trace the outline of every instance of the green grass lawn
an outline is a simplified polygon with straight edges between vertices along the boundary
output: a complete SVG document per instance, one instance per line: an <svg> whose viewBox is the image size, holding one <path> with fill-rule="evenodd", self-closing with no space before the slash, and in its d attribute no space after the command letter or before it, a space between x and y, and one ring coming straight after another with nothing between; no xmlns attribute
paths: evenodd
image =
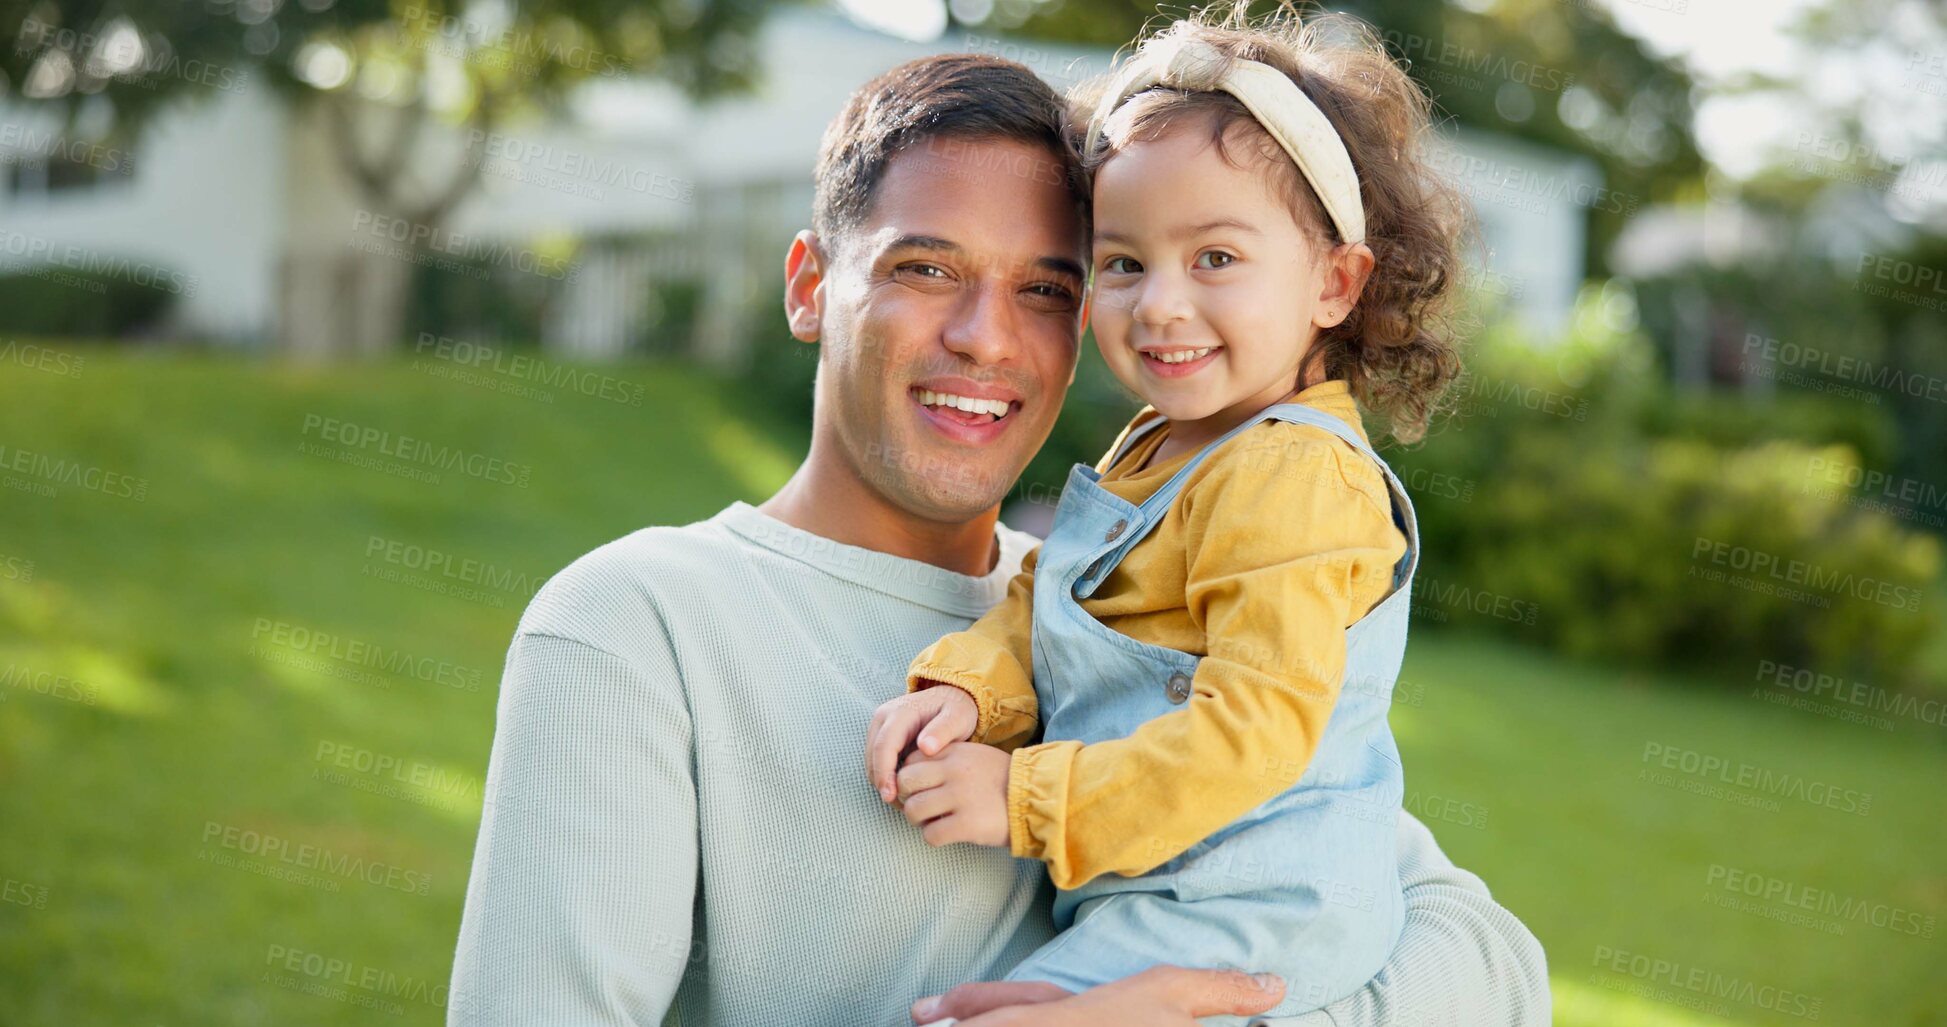
<svg viewBox="0 0 1947 1027"><path fill-rule="evenodd" d="M777 487L801 455L801 428L766 415L734 387L682 369L643 366L611 373L643 390L640 406L490 372L487 379L547 394L506 393L407 365L306 371L191 357L89 355L79 378L0 363L0 564L0 1025L372 1023L377 992L379 1022L438 1024L480 806L501 657L526 596L548 574L590 547L645 524L688 522ZM1768 704L1739 689L1572 664L1497 643L1423 634L1414 639L1396 718L1413 802L1457 861L1478 872L1548 946L1561 1024L1941 1024L1947 1011L1928 969L1943 965L1943 940L1815 913L1809 926L1710 903L1731 871L1793 890L1822 889L1853 907L1923 917L1947 915L1942 729L1906 719L1887 732ZM1682 771L1647 780L1646 746L1724 759L1873 797L1864 817L1786 796L1771 810L1681 791ZM1763 987L1819 1001L1817 1020L1776 1011L1776 992ZM1635 956L1665 964L1647 979L1604 968Z"/></svg>

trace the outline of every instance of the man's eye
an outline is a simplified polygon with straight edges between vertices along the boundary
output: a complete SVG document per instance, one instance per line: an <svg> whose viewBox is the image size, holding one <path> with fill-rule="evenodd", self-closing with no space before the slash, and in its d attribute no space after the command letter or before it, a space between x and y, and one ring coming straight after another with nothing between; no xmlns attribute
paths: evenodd
<svg viewBox="0 0 1947 1027"><path fill-rule="evenodd" d="M1126 274L1140 273L1143 265L1131 258L1118 256L1105 261L1104 268L1111 273Z"/></svg>
<svg viewBox="0 0 1947 1027"><path fill-rule="evenodd" d="M1207 251L1197 256L1196 267L1206 269L1214 269L1223 267L1235 262L1237 258L1235 256L1222 251Z"/></svg>
<svg viewBox="0 0 1947 1027"><path fill-rule="evenodd" d="M1036 283L1029 286L1029 290L1038 296L1062 300L1073 300L1073 293L1068 288L1054 283Z"/></svg>

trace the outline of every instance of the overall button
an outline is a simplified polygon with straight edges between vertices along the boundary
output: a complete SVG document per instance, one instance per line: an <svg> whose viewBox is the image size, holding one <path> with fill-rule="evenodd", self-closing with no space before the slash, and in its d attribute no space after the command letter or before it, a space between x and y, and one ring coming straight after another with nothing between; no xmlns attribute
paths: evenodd
<svg viewBox="0 0 1947 1027"><path fill-rule="evenodd" d="M1166 696L1172 704L1180 704L1186 701L1192 693L1191 677L1181 672L1175 672L1168 678L1166 685Z"/></svg>
<svg viewBox="0 0 1947 1027"><path fill-rule="evenodd" d="M1122 533L1127 525L1126 519L1118 519L1106 532L1104 541L1109 542L1115 541Z"/></svg>

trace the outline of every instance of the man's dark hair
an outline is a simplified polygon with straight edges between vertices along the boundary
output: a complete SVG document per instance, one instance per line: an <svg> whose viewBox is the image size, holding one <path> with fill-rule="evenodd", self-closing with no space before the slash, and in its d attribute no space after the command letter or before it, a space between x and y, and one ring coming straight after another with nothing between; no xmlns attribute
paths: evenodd
<svg viewBox="0 0 1947 1027"><path fill-rule="evenodd" d="M817 164L812 229L829 242L866 219L889 160L906 147L928 140L1014 140L1046 147L1053 163L1035 170L1037 179L1062 181L1069 189L1086 223L1088 193L1068 108L1061 97L1031 71L1018 63L986 55L948 54L916 59L891 69L856 90L823 135Z"/></svg>

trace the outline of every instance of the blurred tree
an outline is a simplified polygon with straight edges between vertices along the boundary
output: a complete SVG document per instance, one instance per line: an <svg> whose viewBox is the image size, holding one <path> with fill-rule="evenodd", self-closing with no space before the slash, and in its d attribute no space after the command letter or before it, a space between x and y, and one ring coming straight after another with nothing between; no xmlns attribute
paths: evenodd
<svg viewBox="0 0 1947 1027"><path fill-rule="evenodd" d="M112 138L128 140L170 104L262 82L307 114L325 118L342 174L371 212L415 225L415 238L434 234L477 183L481 161L474 152L490 128L515 115L556 109L572 87L591 78L657 76L700 96L745 87L755 69L751 35L768 11L788 0L266 0L43 0L0 19L12 45L0 47L0 97L12 91L32 104L60 107L70 126L84 116ZM285 345L310 354L384 351L399 341L412 264L347 250L322 277L335 294L309 317L281 329ZM457 127L467 146L457 161L426 137L435 122Z"/></svg>
<svg viewBox="0 0 1947 1027"><path fill-rule="evenodd" d="M1827 0L1803 8L1788 29L1796 44L1791 74L1749 73L1712 87L1714 96L1769 103L1771 110L1790 114L1772 120L1766 167L1751 178L1749 193L1798 209L1812 206L1828 190L1868 189L1895 220L1940 234L1947 228L1947 7L1936 0Z"/></svg>
<svg viewBox="0 0 1947 1027"><path fill-rule="evenodd" d="M1531 141L1591 158L1600 166L1606 188L1623 202L1594 203L1585 263L1592 275L1606 274L1609 245L1637 208L1676 196L1699 181L1704 170L1692 129L1691 79L1678 63L1652 55L1638 39L1620 30L1595 0L1490 0L1462 4L1423 0L1344 0L1328 6L1371 22L1389 49L1429 91L1441 112L1462 125ZM985 10L996 23L1037 37L1122 47L1145 25L1186 9L1152 0L1064 0L1035 5L1013 0L988 3L964 5ZM1280 4L1257 3L1252 9L1269 13Z"/></svg>
<svg viewBox="0 0 1947 1027"><path fill-rule="evenodd" d="M1714 173L1701 220L1704 240L1725 253L1701 251L1638 282L1645 322L1677 363L1690 353L1697 383L1785 399L1817 396L1836 408L1864 409L1892 420L1896 442L1890 451L1861 451L1862 471L1891 479L1875 500L1938 532L1947 512L1947 328L1947 95L1947 9L1936 0L1822 0L1802 7L1787 29L1795 45L1785 72L1744 72L1708 86L1705 110L1721 102L1740 119L1761 128L1754 167L1742 178Z"/></svg>

